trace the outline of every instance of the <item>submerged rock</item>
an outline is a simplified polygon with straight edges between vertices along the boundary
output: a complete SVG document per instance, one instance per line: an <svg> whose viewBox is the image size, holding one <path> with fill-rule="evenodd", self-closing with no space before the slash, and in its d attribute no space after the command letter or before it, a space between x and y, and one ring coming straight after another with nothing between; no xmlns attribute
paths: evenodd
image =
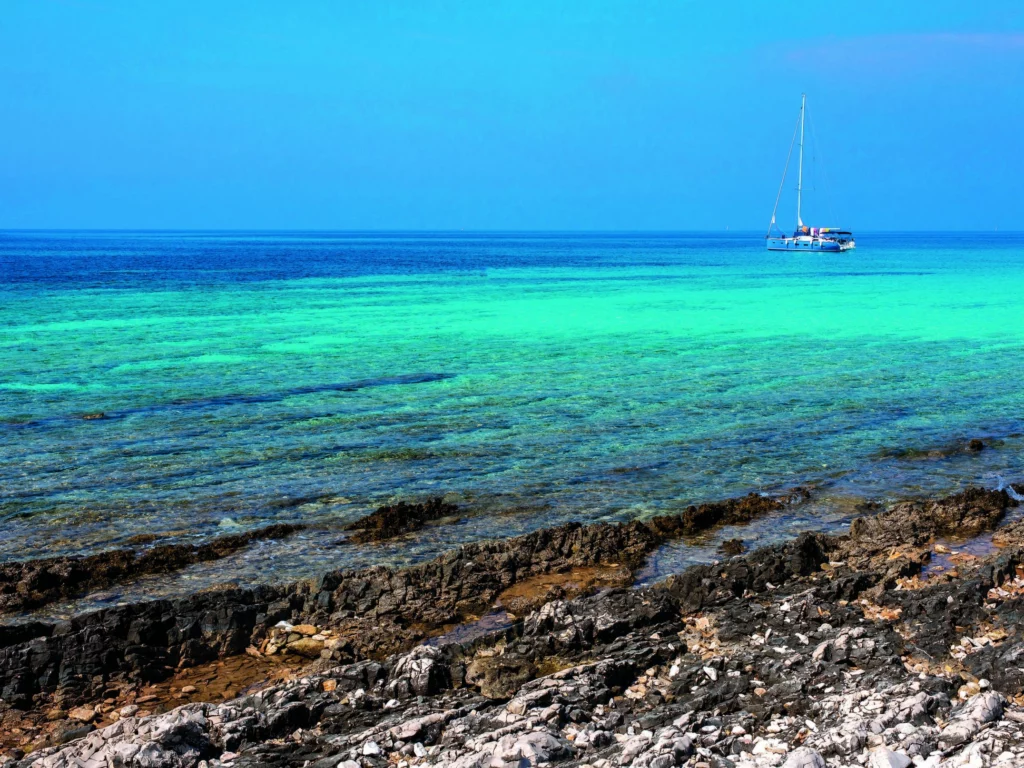
<svg viewBox="0 0 1024 768"><path fill-rule="evenodd" d="M196 563L220 559L245 547L254 541L283 538L303 529L303 525L277 524L244 533L222 536L200 545L184 544L163 545L144 550L119 549L88 556L66 556L0 564L0 614L31 610L62 599L73 598L145 575L169 573Z"/></svg>
<svg viewBox="0 0 1024 768"><path fill-rule="evenodd" d="M720 551L727 555L733 556L742 554L747 548L742 539L734 538L722 542L719 546Z"/></svg>
<svg viewBox="0 0 1024 768"><path fill-rule="evenodd" d="M458 506L439 497L420 503L411 503L403 501L390 505L382 506L372 513L347 526L346 530L350 531L349 540L355 543L362 543L382 541L421 529L428 522L456 515L460 512Z"/></svg>
<svg viewBox="0 0 1024 768"><path fill-rule="evenodd" d="M482 695L490 699L509 699L527 682L535 678L538 672L537 668L529 659L515 658L506 658L500 655L479 657L470 662L466 669L465 679L466 683L479 689Z"/></svg>
<svg viewBox="0 0 1024 768"><path fill-rule="evenodd" d="M782 509L785 505L785 500L751 492L748 496L722 502L691 506L684 511L682 515L654 517L649 523L652 529L665 538L670 537L689 535L706 530L714 526L746 523L764 514ZM806 493L800 489L799 494Z"/></svg>

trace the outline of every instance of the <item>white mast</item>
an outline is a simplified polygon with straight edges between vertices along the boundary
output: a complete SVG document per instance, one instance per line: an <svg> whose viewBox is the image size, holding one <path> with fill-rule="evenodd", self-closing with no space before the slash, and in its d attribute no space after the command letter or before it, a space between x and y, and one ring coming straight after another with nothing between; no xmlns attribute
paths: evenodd
<svg viewBox="0 0 1024 768"><path fill-rule="evenodd" d="M802 174L804 142L804 122L806 99L806 94L802 94L802 98L800 120L799 166L797 196L797 219L798 229L803 226L801 215Z"/></svg>

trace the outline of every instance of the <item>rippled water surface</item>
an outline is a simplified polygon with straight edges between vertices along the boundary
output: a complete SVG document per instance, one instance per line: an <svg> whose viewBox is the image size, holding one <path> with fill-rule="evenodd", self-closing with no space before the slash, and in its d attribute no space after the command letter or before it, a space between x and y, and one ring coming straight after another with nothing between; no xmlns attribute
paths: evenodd
<svg viewBox="0 0 1024 768"><path fill-rule="evenodd" d="M842 525L864 497L882 499L1021 478L1024 350L1024 235L864 235L850 254L768 254L758 236L3 233L0 241L0 560L101 550L149 532L174 541L282 521L316 522L319 528L285 542L267 542L233 558L173 577L180 580L286 578L333 566L415 561L461 541L518 533L562 521L633 518L677 510L692 502L810 483L819 489L813 501L745 532L759 542L807 528ZM467 519L377 548L342 545L338 525L389 499L447 493L467 509ZM661 573L706 555L683 543L652 568ZM989 444L979 455L959 451L970 436Z"/></svg>

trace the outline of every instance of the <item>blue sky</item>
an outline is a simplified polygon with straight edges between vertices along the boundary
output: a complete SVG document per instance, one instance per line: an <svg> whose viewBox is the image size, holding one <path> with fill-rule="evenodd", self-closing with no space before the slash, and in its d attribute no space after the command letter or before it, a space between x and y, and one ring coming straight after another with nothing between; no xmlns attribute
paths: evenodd
<svg viewBox="0 0 1024 768"><path fill-rule="evenodd" d="M66 2L5 0L0 30L0 228L504 229L608 230L761 229L767 224L803 90L807 92L817 148L804 219L810 223L837 223L857 229L1024 229L1024 4L1016 0L901 2L688 2L626 1L400 2ZM788 228L795 217L791 176L778 219Z"/></svg>

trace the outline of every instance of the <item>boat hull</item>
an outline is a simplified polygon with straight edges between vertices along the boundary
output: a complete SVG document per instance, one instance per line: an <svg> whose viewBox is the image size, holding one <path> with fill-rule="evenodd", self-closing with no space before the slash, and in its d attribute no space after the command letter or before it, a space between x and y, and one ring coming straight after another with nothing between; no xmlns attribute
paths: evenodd
<svg viewBox="0 0 1024 768"><path fill-rule="evenodd" d="M767 242L767 250L780 251L809 251L840 252L854 249L855 244L852 240L841 243L834 240L824 240L816 238L768 237Z"/></svg>

